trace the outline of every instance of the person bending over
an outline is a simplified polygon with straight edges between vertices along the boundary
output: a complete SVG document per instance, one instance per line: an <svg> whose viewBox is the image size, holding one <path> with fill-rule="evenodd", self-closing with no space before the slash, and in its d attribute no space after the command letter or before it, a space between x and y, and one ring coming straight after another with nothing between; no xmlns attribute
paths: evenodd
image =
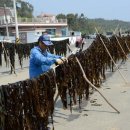
<svg viewBox="0 0 130 130"><path fill-rule="evenodd" d="M47 51L47 47L51 45L52 45L54 44L50 41L50 37L46 34L45 34L41 36L40 36L38 40L38 46L35 46L35 47L31 49L30 57L29 66L29 73L30 79L38 77L39 75L49 70L51 66L51 65L55 64L55 63L59 65L60 64L62 64L65 59L65 57L60 56L53 54L52 54Z"/></svg>

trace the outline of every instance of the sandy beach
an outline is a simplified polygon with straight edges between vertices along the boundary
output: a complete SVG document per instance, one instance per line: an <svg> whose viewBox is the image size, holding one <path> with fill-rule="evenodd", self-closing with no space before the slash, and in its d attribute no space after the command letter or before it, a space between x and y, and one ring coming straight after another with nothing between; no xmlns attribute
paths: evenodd
<svg viewBox="0 0 130 130"><path fill-rule="evenodd" d="M130 62L129 60L126 62L121 64L119 69L126 79L127 83L124 82L124 81L117 70L114 72L110 72L108 69L106 72L106 77L107 75L106 81L104 81L99 89L112 105L120 111L120 114L119 114L109 106L99 94L99 93L95 91L94 93L90 95L88 102L84 100L81 105L81 110L80 110L78 105L74 106L73 107L72 114L69 109L65 110L62 108L62 104L60 99L58 99L55 105L54 118L54 124L55 130L69 130L67 129L73 130L71 129L78 130L130 130L130 107L129 103L130 99L130 80L129 82L130 74ZM24 67L23 69L17 67L16 74L11 74L10 75L8 71L1 72L0 75L0 85L17 82L18 81L24 80L29 78L28 71L28 67ZM28 65L28 61L26 61L27 63Z"/></svg>

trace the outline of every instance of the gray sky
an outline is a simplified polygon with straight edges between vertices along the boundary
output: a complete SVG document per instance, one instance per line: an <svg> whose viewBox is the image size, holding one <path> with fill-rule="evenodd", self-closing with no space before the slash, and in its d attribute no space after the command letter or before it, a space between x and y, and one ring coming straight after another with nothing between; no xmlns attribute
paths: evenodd
<svg viewBox="0 0 130 130"><path fill-rule="evenodd" d="M37 15L43 12L44 13L54 14L56 15L61 13L65 14L72 13L77 13L80 15L82 12L86 17L91 18L102 18L111 20L113 19L117 19L125 21L130 21L130 0L25 0L32 4L34 7L34 15Z"/></svg>

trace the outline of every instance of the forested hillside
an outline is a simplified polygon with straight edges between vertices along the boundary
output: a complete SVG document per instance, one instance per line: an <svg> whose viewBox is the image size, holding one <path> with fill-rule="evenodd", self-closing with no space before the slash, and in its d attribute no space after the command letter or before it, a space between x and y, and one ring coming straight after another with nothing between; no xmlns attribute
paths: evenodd
<svg viewBox="0 0 130 130"><path fill-rule="evenodd" d="M116 29L118 25L118 29L122 30L123 32L126 31L130 30L130 22L127 22L119 20L106 20L101 18L95 19L91 19L87 18L84 14L79 15L77 14L66 14L68 15L63 14L59 14L58 13L57 18L67 18L68 22L69 28L75 31L77 30L87 34L94 33L95 31L95 26L100 32L101 33L112 31Z"/></svg>
<svg viewBox="0 0 130 130"><path fill-rule="evenodd" d="M90 22L95 22L97 27L103 32L103 31L107 32L105 31L111 31L115 30L118 25L118 29L121 29L122 31L126 31L130 30L130 22L127 22L119 20L105 20L100 18L98 19L91 19Z"/></svg>

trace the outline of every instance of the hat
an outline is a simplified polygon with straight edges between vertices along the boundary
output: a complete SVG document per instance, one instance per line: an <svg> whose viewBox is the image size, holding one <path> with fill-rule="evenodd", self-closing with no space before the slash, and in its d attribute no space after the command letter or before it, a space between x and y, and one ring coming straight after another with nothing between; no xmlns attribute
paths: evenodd
<svg viewBox="0 0 130 130"><path fill-rule="evenodd" d="M38 40L38 43L40 41L46 45L46 46L53 45L53 44L50 40L50 39L49 35L45 35L47 34L40 36Z"/></svg>

